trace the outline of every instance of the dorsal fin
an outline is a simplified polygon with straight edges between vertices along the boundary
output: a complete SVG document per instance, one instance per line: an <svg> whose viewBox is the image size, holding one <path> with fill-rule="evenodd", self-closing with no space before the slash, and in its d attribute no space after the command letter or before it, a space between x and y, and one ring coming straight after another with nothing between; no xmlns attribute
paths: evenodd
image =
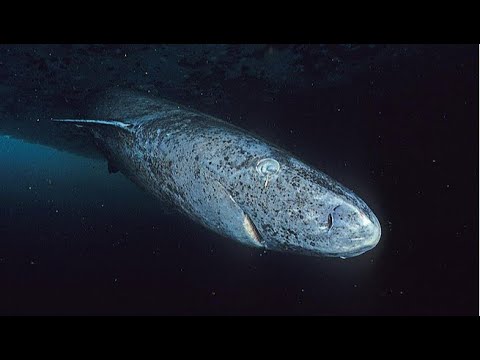
<svg viewBox="0 0 480 360"><path fill-rule="evenodd" d="M104 120L82 119L52 119L52 121L66 123L72 123L78 126L104 125L113 126L118 128L127 129L133 126L131 123L121 122L123 121L111 120Z"/></svg>

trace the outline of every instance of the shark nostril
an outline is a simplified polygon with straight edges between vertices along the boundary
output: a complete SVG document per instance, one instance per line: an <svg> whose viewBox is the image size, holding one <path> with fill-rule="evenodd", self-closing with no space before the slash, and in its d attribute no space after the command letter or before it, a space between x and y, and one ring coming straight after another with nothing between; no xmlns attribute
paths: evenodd
<svg viewBox="0 0 480 360"><path fill-rule="evenodd" d="M327 222L328 230L330 230L333 224L333 218L331 214L330 215L329 213Z"/></svg>

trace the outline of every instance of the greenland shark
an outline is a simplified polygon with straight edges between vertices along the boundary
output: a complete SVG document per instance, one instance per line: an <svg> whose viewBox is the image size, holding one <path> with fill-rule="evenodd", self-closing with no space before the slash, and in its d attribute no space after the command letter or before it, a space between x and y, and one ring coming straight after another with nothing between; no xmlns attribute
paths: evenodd
<svg viewBox="0 0 480 360"><path fill-rule="evenodd" d="M63 126L75 126L89 133L108 161L110 172L119 171L139 186L192 219L215 232L249 246L278 251L345 258L359 255L375 247L381 236L381 228L378 219L364 201L348 189L321 171L306 164L287 152L253 134L219 119L171 102L133 91L115 89L107 91L90 101L86 115L81 118L51 119Z"/></svg>

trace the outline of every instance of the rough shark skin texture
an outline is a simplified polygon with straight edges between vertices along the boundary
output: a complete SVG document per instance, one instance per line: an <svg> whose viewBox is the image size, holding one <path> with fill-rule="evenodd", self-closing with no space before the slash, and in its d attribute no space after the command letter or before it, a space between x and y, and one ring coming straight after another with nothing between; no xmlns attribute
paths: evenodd
<svg viewBox="0 0 480 360"><path fill-rule="evenodd" d="M288 153L245 131L223 121L169 102L134 92L122 90L111 90L96 98L86 119L97 119L100 123L80 122L76 124L91 130L97 143L111 163L135 183L158 198L164 200L197 222L218 233L247 245L274 250L324 256L349 257L359 255L373 248L379 241L381 234L380 225L375 215L363 201L352 192L322 172L305 164ZM126 124L119 127L115 122Z"/></svg>

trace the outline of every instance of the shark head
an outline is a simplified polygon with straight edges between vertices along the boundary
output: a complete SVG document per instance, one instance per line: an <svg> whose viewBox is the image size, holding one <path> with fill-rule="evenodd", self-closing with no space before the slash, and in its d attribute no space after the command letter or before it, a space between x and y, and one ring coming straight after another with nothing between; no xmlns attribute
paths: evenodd
<svg viewBox="0 0 480 360"><path fill-rule="evenodd" d="M279 251L300 253L310 255L338 257L345 258L359 255L375 247L381 236L381 229L378 219L369 207L353 192L319 170L306 164L287 153L267 144L252 140L237 139L237 147L223 150L221 156L207 156L210 180L205 183L212 188L206 192L214 195L215 201L211 198L204 201L212 207L211 213L217 211L223 220L220 226L216 225L217 231L248 245Z"/></svg>

